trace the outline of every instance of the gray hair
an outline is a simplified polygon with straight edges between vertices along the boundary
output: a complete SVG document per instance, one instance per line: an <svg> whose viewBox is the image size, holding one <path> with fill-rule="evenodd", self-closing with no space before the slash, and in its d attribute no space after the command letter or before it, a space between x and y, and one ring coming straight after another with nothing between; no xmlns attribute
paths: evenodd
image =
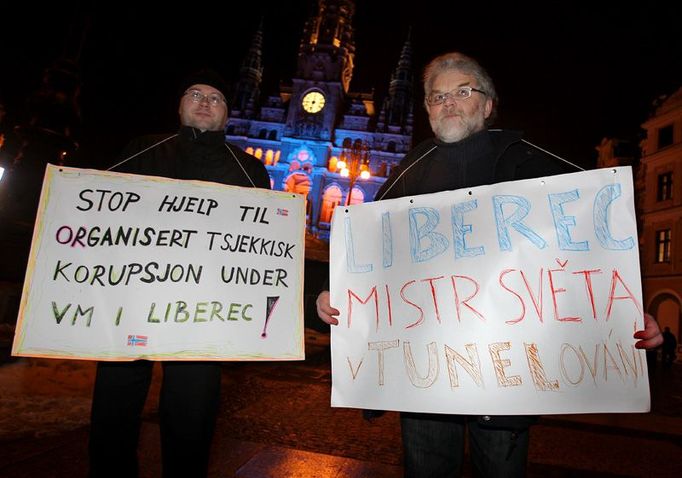
<svg viewBox="0 0 682 478"><path fill-rule="evenodd" d="M433 59L424 69L423 80L426 105L426 99L432 91L434 81L436 76L447 71L458 71L465 74L473 76L478 83L478 87L484 91L493 102L493 107L490 115L485 122L487 126L495 119L499 100L496 91L493 81L487 71L474 59L458 52L451 52L439 56Z"/></svg>

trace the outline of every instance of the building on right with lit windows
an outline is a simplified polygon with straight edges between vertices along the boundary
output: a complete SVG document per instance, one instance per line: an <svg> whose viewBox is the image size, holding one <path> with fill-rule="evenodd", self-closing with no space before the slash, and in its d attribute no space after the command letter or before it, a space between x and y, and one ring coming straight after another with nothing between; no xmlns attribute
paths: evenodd
<svg viewBox="0 0 682 478"><path fill-rule="evenodd" d="M677 339L678 345L682 340L682 176L682 87L660 102L651 117L641 125L647 134L641 142L641 158L637 173L639 194L638 203L640 228L640 258L643 278L644 309L656 317L662 330L667 326Z"/></svg>
<svg viewBox="0 0 682 478"><path fill-rule="evenodd" d="M632 166L635 174L634 186L639 236L640 264L642 273L644 310L657 318L661 331L667 326L675 336L678 344L682 344L682 87L671 95L658 99L650 116L642 125L645 135L638 148L633 141L615 138L604 138L596 148L598 152L597 167ZM678 345L678 358L682 360L682 345Z"/></svg>

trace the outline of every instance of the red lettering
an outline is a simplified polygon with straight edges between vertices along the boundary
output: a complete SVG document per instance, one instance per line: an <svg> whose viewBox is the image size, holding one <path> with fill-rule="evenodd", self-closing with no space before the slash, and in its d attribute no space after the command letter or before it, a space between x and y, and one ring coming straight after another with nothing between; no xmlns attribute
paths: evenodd
<svg viewBox="0 0 682 478"><path fill-rule="evenodd" d="M566 272L562 269L558 269L556 270L549 270L548 274L554 309L554 316L555 320L559 321L574 322L582 322L582 319L578 317L560 317L559 314L557 300L557 294L560 293L566 292L566 288L556 288L554 284L554 278L553 273L558 272Z"/></svg>
<svg viewBox="0 0 682 478"><path fill-rule="evenodd" d="M596 321L597 317L592 284L591 275L593 273L602 273L601 269L597 269L595 270L586 270L573 272L573 274L583 274L585 282L586 290L590 304L592 309L593 317Z"/></svg>
<svg viewBox="0 0 682 478"><path fill-rule="evenodd" d="M638 302L628 286L624 283L618 271L614 269L612 273L612 277L610 290L606 314L606 320L608 321L611 315L614 300L620 300L629 299L633 302L639 313L639 314L643 315L642 306ZM615 296L616 283L619 282L624 287L627 292L627 294L623 296Z"/></svg>
<svg viewBox="0 0 682 478"><path fill-rule="evenodd" d="M436 296L435 286L434 286L433 282L444 278L444 276L441 276L433 278L422 279L422 282L429 282L430 290L434 305L436 316L438 323L441 323L441 321L438 304Z"/></svg>
<svg viewBox="0 0 682 478"><path fill-rule="evenodd" d="M351 327L353 304L352 298L357 299L362 305L366 304L373 296L375 307L375 316L376 328L378 331L379 325L378 295L376 290L376 286L374 286L365 300L363 300L357 295L352 291L348 288L348 316L347 323L349 328Z"/></svg>
<svg viewBox="0 0 682 478"><path fill-rule="evenodd" d="M515 296L519 300L522 310L517 319L510 320L504 321L508 324L514 324L519 322L525 318L526 309L525 304L521 296L513 290L508 287L503 283L503 279L508 273L517 271L515 269L506 269L501 272L499 276L498 281L502 288L506 290Z"/></svg>
<svg viewBox="0 0 682 478"><path fill-rule="evenodd" d="M543 323L543 305L542 301L543 297L543 275L544 269L541 267L540 272L537 300L523 271L519 271L523 280L530 297L535 309L537 315L541 323Z"/></svg>
<svg viewBox="0 0 682 478"><path fill-rule="evenodd" d="M414 284L416 281L412 280L404 284L400 292L401 298L407 303L413 306L419 310L420 315L418 320L412 324L409 325L405 328L411 328L416 326L422 323L424 319L423 309L416 304L412 302L406 298L404 293L406 288L410 285Z"/></svg>
<svg viewBox="0 0 682 478"><path fill-rule="evenodd" d="M392 307L388 284L385 284L385 288L387 301L388 317L388 322L389 326L392 326Z"/></svg>
<svg viewBox="0 0 682 478"><path fill-rule="evenodd" d="M453 275L451 278L452 285L455 298L455 302L457 315L457 320L461 322L461 305L463 305L473 312L477 317L483 321L486 320L482 314L470 305L467 302L476 296L480 288L479 284L472 278L467 276ZM457 278L466 280L474 284L475 288L474 292L465 299L464 300L460 300L456 282Z"/></svg>

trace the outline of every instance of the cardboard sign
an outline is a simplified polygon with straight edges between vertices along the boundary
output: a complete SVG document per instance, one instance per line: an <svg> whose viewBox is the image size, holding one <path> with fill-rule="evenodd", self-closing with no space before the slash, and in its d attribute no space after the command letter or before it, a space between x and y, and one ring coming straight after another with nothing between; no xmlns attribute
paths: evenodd
<svg viewBox="0 0 682 478"><path fill-rule="evenodd" d="M339 326L332 328L333 406L424 412L467 414L531 414L647 411L650 404L645 353L634 348L633 332L644 327L631 168L614 168L507 183L337 208L333 218L331 241L331 304L341 311Z"/></svg>
<svg viewBox="0 0 682 478"><path fill-rule="evenodd" d="M13 355L108 360L293 360L304 359L303 309L302 305L305 213L303 197L295 194L209 183L51 166L47 166L13 347Z"/></svg>

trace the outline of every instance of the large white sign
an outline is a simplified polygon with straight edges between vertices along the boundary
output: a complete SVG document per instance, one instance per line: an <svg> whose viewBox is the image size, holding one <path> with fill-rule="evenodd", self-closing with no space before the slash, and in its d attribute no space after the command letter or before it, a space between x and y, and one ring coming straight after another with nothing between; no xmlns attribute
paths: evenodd
<svg viewBox="0 0 682 478"><path fill-rule="evenodd" d="M302 287L304 251L304 198L294 194L200 182L47 166L13 347L13 355L110 360L292 360L304 358Z"/></svg>
<svg viewBox="0 0 682 478"><path fill-rule="evenodd" d="M532 414L648 411L650 403L645 353L634 348L633 332L644 327L631 168L616 168L542 178L336 208L331 234L331 304L341 310L339 325L332 330L333 406L461 414Z"/></svg>

